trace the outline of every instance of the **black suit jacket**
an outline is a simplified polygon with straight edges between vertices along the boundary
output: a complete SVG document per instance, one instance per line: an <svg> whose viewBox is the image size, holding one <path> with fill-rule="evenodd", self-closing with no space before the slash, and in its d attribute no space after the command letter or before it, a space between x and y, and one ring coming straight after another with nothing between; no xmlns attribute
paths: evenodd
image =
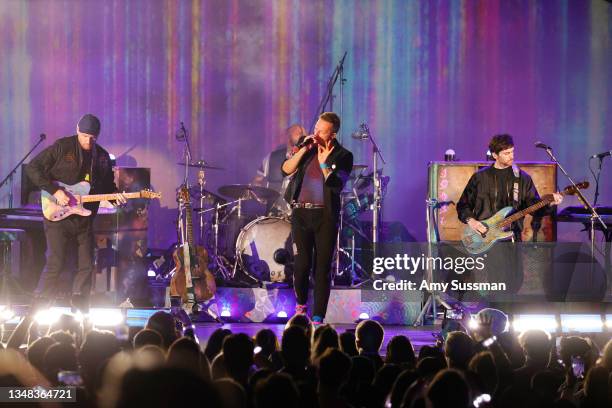
<svg viewBox="0 0 612 408"><path fill-rule="evenodd" d="M340 193L349 177L352 170L353 162L353 157L352 153L341 145L335 138L333 142L334 149L327 158L326 163L332 172L325 181L323 188L325 211L326 215L330 216L337 219L340 212ZM311 160L317 160L317 148L312 148L301 160L296 171L292 176L284 197L288 203L295 201L299 196L306 168ZM289 175L283 172L285 176Z"/></svg>

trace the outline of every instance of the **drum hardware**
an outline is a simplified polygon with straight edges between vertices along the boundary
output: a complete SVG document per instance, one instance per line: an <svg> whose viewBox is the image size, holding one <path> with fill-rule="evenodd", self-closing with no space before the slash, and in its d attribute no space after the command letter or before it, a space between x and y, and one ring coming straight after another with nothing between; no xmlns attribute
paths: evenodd
<svg viewBox="0 0 612 408"><path fill-rule="evenodd" d="M177 189L178 216L177 221L177 230L180 246L173 254L176 267L172 275L168 296L180 296L184 309L190 313L198 313L202 311L201 306L205 306L203 312L218 321L217 313L213 310L216 305L208 303L215 297L216 285L214 277L208 269L208 251L202 246L196 246L193 238L192 215L188 168L192 157L187 130L181 121L180 128L175 137L180 142L184 142L184 154L185 176L183 184ZM202 206L203 188L205 184L205 175L202 164L198 175L201 197L200 201ZM203 228L203 220L200 216L201 225Z"/></svg>
<svg viewBox="0 0 612 408"><path fill-rule="evenodd" d="M195 163L186 161L177 163L177 165L202 169L219 170L225 170L225 168L213 165L211 165L204 160L199 160Z"/></svg>
<svg viewBox="0 0 612 408"><path fill-rule="evenodd" d="M218 190L219 194L234 199L251 200L253 199L262 204L263 204L269 201L274 201L279 197L279 193L272 189L260 186L245 184L234 184L232 185L227 185L221 186Z"/></svg>
<svg viewBox="0 0 612 408"><path fill-rule="evenodd" d="M202 220L205 213L214 212L212 225L213 235L213 247L212 262L219 273L222 279L227 281L233 279L236 271L231 266L231 262L224 256L219 253L219 226L238 206L238 213L240 214L241 199L232 201L221 204L217 202L214 207L207 209L203 209L201 208L196 210ZM231 211L220 220L220 210L229 206L236 204L238 205L233 207ZM203 236L203 227L200 232Z"/></svg>
<svg viewBox="0 0 612 408"><path fill-rule="evenodd" d="M359 131L353 133L352 137L359 140L369 140L372 146L373 166L373 177L374 193L372 209L372 243L374 247L374 252L376 255L376 247L378 243L380 230L379 225L382 218L382 199L383 197L381 175L382 171L379 171L378 164L378 159L382 160L383 166L386 162L380 149L371 133L367 123L363 122L359 127Z"/></svg>
<svg viewBox="0 0 612 408"><path fill-rule="evenodd" d="M360 264L356 261L355 256L356 251L355 242L355 236L354 232L356 232L368 240L367 236L362 232L360 228L351 222L359 214L356 214L348 220L345 219L346 199L359 201L358 195L354 188L350 191L345 191L340 194L341 206L340 217L336 240L336 249L335 258L333 262L335 266L334 275L338 277L344 276L346 272L350 273L349 281L351 286L355 286L358 280L357 269L361 272L360 276L366 276L366 278L358 283L360 285L364 283L369 279L368 275ZM345 226L350 227L353 232L350 239L350 252L348 252L341 246L342 233ZM343 254L351 263L341 268L341 258ZM332 284L335 282L332 278Z"/></svg>

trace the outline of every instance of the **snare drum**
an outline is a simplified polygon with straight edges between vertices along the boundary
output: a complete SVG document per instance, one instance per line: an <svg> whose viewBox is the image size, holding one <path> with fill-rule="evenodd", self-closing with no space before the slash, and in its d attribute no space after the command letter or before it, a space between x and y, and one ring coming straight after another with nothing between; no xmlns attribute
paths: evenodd
<svg viewBox="0 0 612 408"><path fill-rule="evenodd" d="M293 246L291 238L291 226L287 219L279 217L259 217L248 224L241 230L236 242L236 258L243 271L253 278L261 282L292 283L293 271Z"/></svg>

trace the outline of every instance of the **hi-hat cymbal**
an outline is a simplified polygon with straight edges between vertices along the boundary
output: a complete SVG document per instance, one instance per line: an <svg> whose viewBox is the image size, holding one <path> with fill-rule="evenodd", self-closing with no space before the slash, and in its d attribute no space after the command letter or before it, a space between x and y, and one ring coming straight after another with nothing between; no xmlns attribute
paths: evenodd
<svg viewBox="0 0 612 408"><path fill-rule="evenodd" d="M245 184L235 184L231 185L227 185L221 186L218 190L219 194L234 199L243 199L247 200L254 199L258 201L272 201L277 199L279 195L277 191L264 187Z"/></svg>
<svg viewBox="0 0 612 408"><path fill-rule="evenodd" d="M199 161L192 163L187 164L188 167L200 168L204 169L219 170L226 170L222 167L216 166L208 164L208 163L203 160L199 160ZM176 164L178 165L185 166L185 162L181 163L180 162Z"/></svg>

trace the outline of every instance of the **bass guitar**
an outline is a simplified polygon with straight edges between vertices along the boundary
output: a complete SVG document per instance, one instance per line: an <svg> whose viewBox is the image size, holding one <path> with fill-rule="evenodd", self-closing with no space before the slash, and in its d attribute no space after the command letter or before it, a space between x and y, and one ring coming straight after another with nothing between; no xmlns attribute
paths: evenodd
<svg viewBox="0 0 612 408"><path fill-rule="evenodd" d="M530 214L553 202L554 198L552 194L547 194L538 202L521 211L508 216L514 209L513 207L505 207L488 219L480 221L485 227L486 231L482 233L474 230L468 226L464 228L461 239L464 246L467 251L472 254L480 254L490 249L498 241L512 237L513 233L509 228L513 222L517 221ZM575 195L577 190L574 186L568 186L560 193L563 195ZM578 189L585 189L589 187L589 183L585 181L577 184Z"/></svg>

